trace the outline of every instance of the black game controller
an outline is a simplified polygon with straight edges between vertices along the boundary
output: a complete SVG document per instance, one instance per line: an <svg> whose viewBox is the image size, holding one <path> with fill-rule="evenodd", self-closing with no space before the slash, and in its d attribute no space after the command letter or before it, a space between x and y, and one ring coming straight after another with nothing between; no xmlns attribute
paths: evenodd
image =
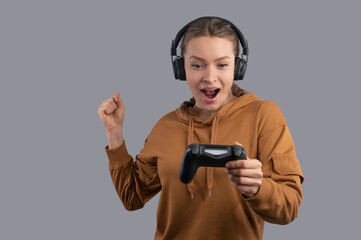
<svg viewBox="0 0 361 240"><path fill-rule="evenodd" d="M239 145L219 145L201 144L197 144L193 143L188 146L187 147L184 154L180 168L180 181L186 184L191 182L197 170L200 166L221 167L225 167L225 164L229 161L241 159L247 159L246 153L243 147Z"/></svg>

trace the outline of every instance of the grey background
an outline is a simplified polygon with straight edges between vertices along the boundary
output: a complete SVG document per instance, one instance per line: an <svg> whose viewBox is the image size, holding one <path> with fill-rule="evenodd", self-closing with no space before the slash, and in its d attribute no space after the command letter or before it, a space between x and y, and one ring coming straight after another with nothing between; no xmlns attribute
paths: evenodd
<svg viewBox="0 0 361 240"><path fill-rule="evenodd" d="M0 3L0 69L1 139L0 186L0 239L153 239L156 225L156 210L159 194L141 210L130 212L125 210L115 191L109 175L108 162L104 148L107 143L104 127L97 113L98 106L119 91L126 107L124 134L130 153L134 156L138 153L151 129L160 117L178 107L182 101L189 99L191 95L186 83L174 80L170 60L170 43L180 28L193 19L205 15L216 15L230 20L241 29L249 43L250 53L248 69L245 80L237 84L264 99L272 100L280 106L289 125L304 174L304 200L299 210L299 217L287 226L266 224L264 239L354 239L359 233L360 200L359 185L360 102L359 98L360 42L360 4L356 1L307 0L299 1L96 1L65 0L61 1L2 1Z"/></svg>

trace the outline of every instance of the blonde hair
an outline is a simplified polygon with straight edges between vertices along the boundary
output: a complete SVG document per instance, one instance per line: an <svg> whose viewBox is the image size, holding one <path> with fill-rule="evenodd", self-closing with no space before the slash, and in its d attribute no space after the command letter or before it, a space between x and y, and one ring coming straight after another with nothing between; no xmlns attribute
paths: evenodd
<svg viewBox="0 0 361 240"><path fill-rule="evenodd" d="M240 48L239 47L239 42L237 34L232 28L230 24L222 19L215 17L212 18L204 18L194 22L189 26L184 35L182 39L181 48L181 56L183 56L186 51L187 45L191 39L204 36L224 38L228 39L233 42L235 58L239 55Z"/></svg>

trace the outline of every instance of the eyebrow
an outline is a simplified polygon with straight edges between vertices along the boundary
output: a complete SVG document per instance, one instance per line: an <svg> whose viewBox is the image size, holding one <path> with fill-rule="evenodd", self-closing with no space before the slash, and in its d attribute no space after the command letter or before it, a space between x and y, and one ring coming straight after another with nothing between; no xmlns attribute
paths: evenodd
<svg viewBox="0 0 361 240"><path fill-rule="evenodd" d="M199 57L195 56L193 56L193 55L188 58L191 59L193 58L201 61L205 61L205 60ZM230 61L230 57L226 56L221 57L214 60L216 61L222 60L228 58Z"/></svg>

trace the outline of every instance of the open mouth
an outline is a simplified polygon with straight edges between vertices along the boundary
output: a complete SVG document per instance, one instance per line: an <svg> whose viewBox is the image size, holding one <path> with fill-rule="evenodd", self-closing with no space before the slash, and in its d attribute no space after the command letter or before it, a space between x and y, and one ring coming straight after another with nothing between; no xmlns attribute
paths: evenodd
<svg viewBox="0 0 361 240"><path fill-rule="evenodd" d="M219 88L214 88L216 89L201 89L202 94L206 97L210 99L214 99L216 97L220 90Z"/></svg>

